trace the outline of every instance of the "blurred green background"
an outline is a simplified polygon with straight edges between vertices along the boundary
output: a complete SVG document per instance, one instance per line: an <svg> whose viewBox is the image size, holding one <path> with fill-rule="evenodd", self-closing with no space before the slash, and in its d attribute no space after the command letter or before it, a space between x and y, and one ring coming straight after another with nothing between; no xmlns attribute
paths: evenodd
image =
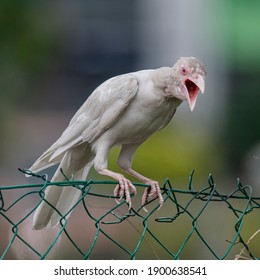
<svg viewBox="0 0 260 280"><path fill-rule="evenodd" d="M260 130L259 113L260 43L259 18L260 4L258 0L245 1L241 0L199 0L195 1L183 0L109 0L54 0L48 1L0 0L0 127L1 131L0 146L0 185L25 184L29 182L16 169L29 167L59 136L72 116L93 90L102 82L111 76L137 70L173 65L180 56L194 56L202 60L207 67L206 94L199 96L195 110L191 113L187 104L182 104L170 125L155 135L140 147L134 159L134 168L145 175L161 182L168 178L177 188L186 188L190 172L195 169L194 182L198 189L206 185L208 173L212 173L221 191L228 193L235 189L237 177L253 187L255 195L259 195L260 165ZM117 171L116 160L118 149L114 148L111 153L109 167ZM248 226L248 237L259 225L259 220ZM102 178L92 171L91 178Z"/></svg>

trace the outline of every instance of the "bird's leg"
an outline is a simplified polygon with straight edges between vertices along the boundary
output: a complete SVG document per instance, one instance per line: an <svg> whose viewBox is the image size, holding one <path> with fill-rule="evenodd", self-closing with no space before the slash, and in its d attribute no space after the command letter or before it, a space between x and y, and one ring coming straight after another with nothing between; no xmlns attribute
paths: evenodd
<svg viewBox="0 0 260 280"><path fill-rule="evenodd" d="M135 186L131 183L131 181L127 179L121 174L111 171L107 169L102 169L104 170L99 170L98 172L103 175L108 176L118 181L118 185L116 186L114 190L114 194L115 196L119 196L119 202L125 195L125 199L129 206L129 209L131 209L132 203L131 205L131 200L130 191L134 193L135 196L137 193Z"/></svg>
<svg viewBox="0 0 260 280"><path fill-rule="evenodd" d="M125 195L125 199L129 206L129 210L131 207L131 200L130 191L134 193L135 196L136 194L136 190L135 186L131 183L131 181L125 178L122 174L118 173L112 171L107 169L107 160L108 154L110 147L111 147L109 143L102 142L99 146L97 142L96 153L96 155L94 161L94 167L96 171L100 174L111 177L112 178L117 181L118 181L118 185L115 187L114 191L114 195L120 197L119 200L121 200Z"/></svg>
<svg viewBox="0 0 260 280"><path fill-rule="evenodd" d="M118 160L118 164L121 169L132 176L136 178L141 182L145 184L150 185L150 187L145 189L144 193L142 197L142 205L146 204L147 203L149 198L153 199L158 197L160 206L159 209L160 209L164 202L163 196L162 196L159 183L140 174L131 168L133 156L140 143L139 144L131 145L122 145L122 146ZM146 210L145 207L144 210Z"/></svg>

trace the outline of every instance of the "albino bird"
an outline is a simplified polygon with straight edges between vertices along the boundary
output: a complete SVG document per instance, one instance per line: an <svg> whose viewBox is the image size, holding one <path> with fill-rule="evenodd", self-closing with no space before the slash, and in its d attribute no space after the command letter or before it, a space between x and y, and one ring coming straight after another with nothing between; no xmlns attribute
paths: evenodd
<svg viewBox="0 0 260 280"><path fill-rule="evenodd" d="M206 75L205 65L197 59L192 57L181 57L173 67L166 67L150 70L144 70L117 76L109 79L97 87L74 116L61 136L29 169L33 172L38 172L54 165L60 163L52 179L53 182L66 180L60 169L62 169L67 178L73 178L77 180L85 180L92 165L99 174L108 176L119 182L114 191L114 195L125 199L131 209L131 201L130 192L136 194L136 188L124 175L108 170L107 165L108 153L112 146L121 144L121 150L118 159L118 165L125 172L151 187L145 189L142 199L142 206L151 198L159 198L160 208L164 201L160 189L159 183L138 173L131 168L134 154L138 147L142 143L154 133L163 128L169 123L181 102L187 99L191 112L194 108L199 90L204 94L205 84L204 79ZM73 187L65 187L47 186L45 199L64 216L79 198L81 191ZM58 212L43 201L36 210L33 219L33 229L50 228L56 226L61 218Z"/></svg>

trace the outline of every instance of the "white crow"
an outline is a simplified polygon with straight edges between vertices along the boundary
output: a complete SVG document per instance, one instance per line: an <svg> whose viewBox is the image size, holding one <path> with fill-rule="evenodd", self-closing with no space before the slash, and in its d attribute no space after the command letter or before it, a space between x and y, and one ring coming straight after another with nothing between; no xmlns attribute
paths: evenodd
<svg viewBox="0 0 260 280"><path fill-rule="evenodd" d="M131 201L130 192L136 194L136 187L123 175L107 169L108 151L115 145L121 145L121 150L118 159L118 164L121 169L151 187L145 189L142 199L142 206L151 198L159 198L160 208L164 202L160 189L159 183L140 174L131 168L134 154L138 147L155 132L165 127L171 120L182 101L187 100L191 111L193 110L197 99L198 91L204 93L205 85L204 79L206 75L205 65L197 59L192 57L181 57L173 67L166 67L150 70L144 70L117 76L109 79L97 87L74 116L61 136L29 169L33 172L39 172L58 163L60 163L51 181L64 181L65 178L61 171L70 179L85 180L92 165L99 174L108 176L119 182L114 191L114 196L124 197L131 208ZM47 186L45 199L64 216L79 198L81 191L73 187L65 187ZM58 212L43 201L36 210L33 220L33 229L51 228L57 225L61 217Z"/></svg>

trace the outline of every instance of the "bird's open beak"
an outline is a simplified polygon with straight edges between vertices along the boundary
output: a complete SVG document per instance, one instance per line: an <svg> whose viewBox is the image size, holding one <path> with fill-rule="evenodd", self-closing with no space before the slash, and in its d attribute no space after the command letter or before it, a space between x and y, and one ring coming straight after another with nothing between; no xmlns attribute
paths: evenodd
<svg viewBox="0 0 260 280"><path fill-rule="evenodd" d="M192 112L195 106L199 90L203 94L205 90L205 82L203 76L199 75L196 78L192 77L187 78L184 83L185 85L185 95L188 101L190 108L190 109Z"/></svg>

